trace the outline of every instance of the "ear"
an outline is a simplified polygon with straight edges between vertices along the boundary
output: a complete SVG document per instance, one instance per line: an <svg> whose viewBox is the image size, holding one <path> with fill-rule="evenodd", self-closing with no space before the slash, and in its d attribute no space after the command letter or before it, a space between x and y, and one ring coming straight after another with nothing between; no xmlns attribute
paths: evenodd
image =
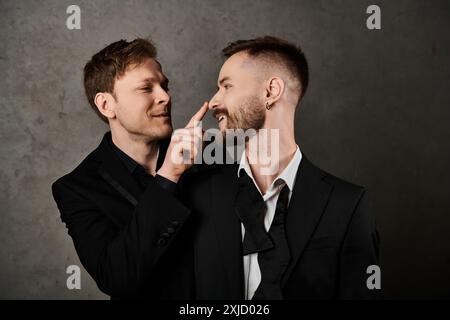
<svg viewBox="0 0 450 320"><path fill-rule="evenodd" d="M116 117L114 108L115 104L115 99L110 93L100 92L95 95L94 100L95 104L102 115L109 119L112 119Z"/></svg>
<svg viewBox="0 0 450 320"><path fill-rule="evenodd" d="M268 80L266 87L266 98L265 96L266 102L270 105L272 105L282 98L285 88L285 84L283 80L281 78L277 77L273 77Z"/></svg>

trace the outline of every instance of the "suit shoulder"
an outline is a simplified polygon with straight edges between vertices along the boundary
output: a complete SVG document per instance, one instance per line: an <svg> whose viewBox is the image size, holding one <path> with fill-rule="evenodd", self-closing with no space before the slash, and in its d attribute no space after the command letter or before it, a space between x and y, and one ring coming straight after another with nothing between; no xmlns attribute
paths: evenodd
<svg viewBox="0 0 450 320"><path fill-rule="evenodd" d="M346 194L359 195L359 196L366 192L367 190L365 187L343 179L332 174L312 164L322 177L323 181L324 181L330 185L336 190Z"/></svg>
<svg viewBox="0 0 450 320"><path fill-rule="evenodd" d="M73 170L54 181L52 185L52 191L55 192L55 190L62 187L62 185L70 185L79 179L83 179L94 174L98 165L97 156L96 158L97 149L95 149L84 158Z"/></svg>

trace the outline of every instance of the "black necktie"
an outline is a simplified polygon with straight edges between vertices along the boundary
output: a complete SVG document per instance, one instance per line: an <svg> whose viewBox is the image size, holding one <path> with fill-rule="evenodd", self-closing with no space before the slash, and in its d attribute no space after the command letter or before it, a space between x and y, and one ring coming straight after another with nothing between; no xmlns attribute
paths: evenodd
<svg viewBox="0 0 450 320"><path fill-rule="evenodd" d="M258 262L261 272L261 281L252 299L256 300L271 299L282 299L281 283L281 279L290 261L290 255L284 227L285 217L288 205L289 195L289 189L287 185L282 188L277 201L275 214L268 233L265 229L264 222L264 216L266 209L266 205L261 195L250 177L243 172L238 181L238 190L235 202L235 209L245 228L245 233L243 243L243 255L245 255L258 252Z"/></svg>

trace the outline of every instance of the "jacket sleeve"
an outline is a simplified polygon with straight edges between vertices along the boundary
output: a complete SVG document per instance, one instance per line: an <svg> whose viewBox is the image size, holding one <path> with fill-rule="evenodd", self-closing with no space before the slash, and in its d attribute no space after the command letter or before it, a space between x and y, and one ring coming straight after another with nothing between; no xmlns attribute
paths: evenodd
<svg viewBox="0 0 450 320"><path fill-rule="evenodd" d="M339 269L340 276L339 278L338 299L378 299L382 298L382 293L381 288L373 288L373 284L368 286L368 282L374 284L372 274L379 271L374 271L370 268L379 268L379 238L366 189L365 188L362 192L357 205L351 217L340 254ZM378 274L381 280L381 274Z"/></svg>
<svg viewBox="0 0 450 320"><path fill-rule="evenodd" d="M78 255L82 264L96 282L100 290L107 294L120 296L138 294L144 283L148 284L154 277L155 264L164 252L170 249L171 242L177 241L176 237L191 212L170 193L165 190L155 182L151 181L140 199L128 224L119 231L117 226L91 202L73 190L70 186L60 179L52 185L52 192L60 212L62 221L66 224L69 234L72 238Z"/></svg>

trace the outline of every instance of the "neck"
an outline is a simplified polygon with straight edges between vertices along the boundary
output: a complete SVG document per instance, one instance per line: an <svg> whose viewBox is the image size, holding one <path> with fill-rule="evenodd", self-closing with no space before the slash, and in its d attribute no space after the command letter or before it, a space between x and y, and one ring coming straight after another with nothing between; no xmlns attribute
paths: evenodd
<svg viewBox="0 0 450 320"><path fill-rule="evenodd" d="M147 138L126 132L118 132L115 130L111 130L112 140L115 145L139 164L145 168L146 172L155 176L158 151L158 140L150 140Z"/></svg>
<svg viewBox="0 0 450 320"><path fill-rule="evenodd" d="M267 120L263 129L269 129L263 134L259 134L263 131L259 130L257 135L251 138L246 144L246 155L255 181L262 193L265 194L272 183L281 173L287 166L294 156L296 151L297 145L295 140L293 124L293 116L291 120L285 118L279 118L279 121L271 121ZM250 147L253 142L255 146L255 139L260 139L265 136L269 137L267 143L262 143L257 149ZM272 122L278 123L275 127ZM278 130L278 139L275 137ZM273 131L270 129L277 129L277 131ZM270 158L270 163L268 164L268 158ZM263 171L266 167L266 172Z"/></svg>

